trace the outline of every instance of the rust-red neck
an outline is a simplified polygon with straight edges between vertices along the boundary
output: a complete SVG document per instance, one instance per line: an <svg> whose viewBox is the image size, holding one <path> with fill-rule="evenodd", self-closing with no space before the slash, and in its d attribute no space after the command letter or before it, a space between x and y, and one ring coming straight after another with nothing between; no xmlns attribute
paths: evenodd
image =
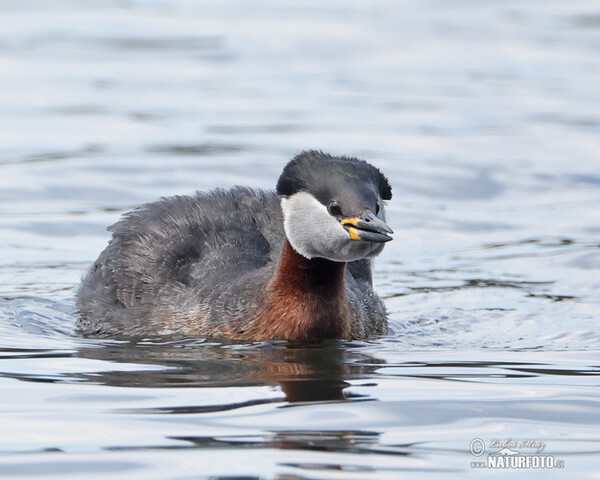
<svg viewBox="0 0 600 480"><path fill-rule="evenodd" d="M294 250L286 239L276 273L269 287L265 311L261 317L256 337L261 339L272 338L315 340L330 338L344 338L348 336L350 327L350 309L346 295L345 280L345 262L335 262L321 258L307 259Z"/></svg>
<svg viewBox="0 0 600 480"><path fill-rule="evenodd" d="M286 239L280 260L275 279L279 287L299 293L308 293L320 296L345 294L345 262L336 262L322 258L315 258L309 259L299 254Z"/></svg>

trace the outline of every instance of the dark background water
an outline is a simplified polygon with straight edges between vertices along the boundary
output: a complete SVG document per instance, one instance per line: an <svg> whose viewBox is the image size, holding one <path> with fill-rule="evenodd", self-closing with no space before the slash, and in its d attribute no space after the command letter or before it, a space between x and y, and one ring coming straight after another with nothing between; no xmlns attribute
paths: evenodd
<svg viewBox="0 0 600 480"><path fill-rule="evenodd" d="M490 453L492 440L544 441L546 453L564 461L564 469L500 472L496 475L595 478L600 464L600 405L598 401L600 332L600 9L594 1L374 1L355 4L339 1L269 1L113 0L0 0L0 478L166 478L395 479L404 473L417 478L480 476L468 447L474 438L481 438ZM127 210L158 197L238 184L271 189L288 158L306 147L366 158L387 173L395 190L387 218L397 234L377 263L375 281L391 312L391 335L366 342L335 342L308 348L279 342L251 345L223 344L202 339L160 338L132 342L84 340L76 336L73 297L79 278L109 240L105 228Z"/></svg>

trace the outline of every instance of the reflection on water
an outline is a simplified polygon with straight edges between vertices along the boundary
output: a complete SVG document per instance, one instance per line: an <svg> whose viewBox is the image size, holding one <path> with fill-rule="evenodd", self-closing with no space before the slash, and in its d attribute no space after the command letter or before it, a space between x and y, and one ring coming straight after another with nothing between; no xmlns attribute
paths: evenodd
<svg viewBox="0 0 600 480"><path fill-rule="evenodd" d="M242 347L234 344L230 346L197 341L165 342L147 340L139 343L104 345L93 344L77 350L77 356L81 358L140 365L135 371L122 370L93 372L75 375L74 380L114 386L136 386L146 388L251 386L268 384L279 385L283 392L285 402L345 400L343 389L348 386L343 379L353 370L367 370L359 367L353 369L344 361L348 355L342 345L337 343L317 345L311 347L270 344ZM203 406L195 410L191 408L171 410L171 413L188 413L205 411ZM216 407L226 409L242 407L246 404L235 404ZM156 365L161 367L159 371L155 369L145 370L147 365Z"/></svg>
<svg viewBox="0 0 600 480"><path fill-rule="evenodd" d="M396 479L403 474L434 478L472 474L470 440L536 440L546 443L546 453L565 459L565 470L549 472L521 471L523 475L549 474L553 478L590 478L595 474L600 442L598 423L600 280L600 135L599 21L595 2L475 1L286 2L225 0L211 5L190 0L28 1L0 0L0 397L0 477L100 478L110 474L130 478L243 478ZM238 184L271 189L287 159L306 147L367 158L387 173L395 190L388 217L397 235L376 263L375 282L391 313L390 335L365 342L336 342L307 346L272 341L253 345L184 338L150 338L131 341L81 339L76 333L73 292L81 276L109 240L106 228L125 211L158 197Z"/></svg>
<svg viewBox="0 0 600 480"><path fill-rule="evenodd" d="M55 348L41 349L7 348L0 349L0 381L5 407L0 417L8 435L17 441L3 446L3 457L9 459L5 473L16 476L44 474L80 474L82 456L94 471L130 472L141 476L159 463L161 475L170 468L183 472L189 461L211 461L210 472L236 472L261 478L273 466L284 475L316 475L317 479L331 471L393 478L401 472L464 473L470 461L467 451L471 438L535 438L548 444L548 453L572 462L600 454L597 438L600 410L595 393L600 371L594 355L544 352L481 352L472 359L441 350L404 352L389 341L359 342L329 342L309 346L280 341L255 344L218 343L197 339L152 338L135 341L88 340L56 333L38 333ZM25 391L36 392L25 408L14 403ZM35 430L37 441L22 433ZM97 458L107 462L96 470ZM230 462L240 457L249 463Z"/></svg>

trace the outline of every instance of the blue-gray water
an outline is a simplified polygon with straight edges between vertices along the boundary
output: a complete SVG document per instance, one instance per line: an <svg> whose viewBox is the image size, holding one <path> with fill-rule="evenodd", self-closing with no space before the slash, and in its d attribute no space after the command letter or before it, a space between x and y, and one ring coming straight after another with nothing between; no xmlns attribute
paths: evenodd
<svg viewBox="0 0 600 480"><path fill-rule="evenodd" d="M474 477L596 478L600 469L600 12L597 1L471 0L286 1L102 0L0 0L0 477L60 479L200 479L204 478L367 479ZM105 229L129 209L158 197L238 184L271 188L287 158L307 147L368 158L389 176L395 192L387 216L397 235L377 262L375 281L392 315L389 337L301 349L279 342L254 345L223 344L203 339L148 339L135 343L81 339L76 333L73 297L79 278L110 238ZM493 441L539 441L565 468L487 472L471 468L471 462L487 457ZM487 453L475 458L468 449L474 438L483 439Z"/></svg>

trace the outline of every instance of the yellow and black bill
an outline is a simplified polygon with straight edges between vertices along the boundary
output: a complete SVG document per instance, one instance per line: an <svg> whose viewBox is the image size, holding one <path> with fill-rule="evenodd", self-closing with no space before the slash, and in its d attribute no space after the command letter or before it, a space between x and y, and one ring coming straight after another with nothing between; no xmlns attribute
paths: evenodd
<svg viewBox="0 0 600 480"><path fill-rule="evenodd" d="M352 240L373 242L376 243L382 243L387 242L393 239L389 234L393 234L392 229L382 220L373 214L370 210L366 210L363 216L343 219L340 223L349 233Z"/></svg>

